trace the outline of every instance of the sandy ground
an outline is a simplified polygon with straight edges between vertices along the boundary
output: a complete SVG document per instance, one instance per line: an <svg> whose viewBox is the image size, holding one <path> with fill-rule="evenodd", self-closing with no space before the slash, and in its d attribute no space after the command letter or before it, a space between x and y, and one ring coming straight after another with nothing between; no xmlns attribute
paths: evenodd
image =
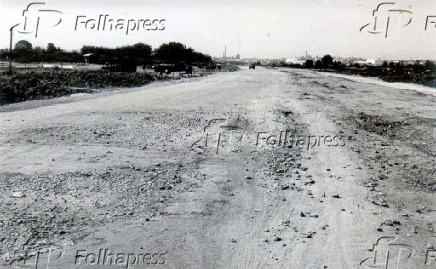
<svg viewBox="0 0 436 269"><path fill-rule="evenodd" d="M155 83L142 87L89 95L85 94L50 100L25 102L0 108L0 267L7 268L50 268L436 268L436 180L436 105L436 97L425 92L392 87L344 76L340 77L303 70L258 68L253 70L216 74L207 77Z"/></svg>

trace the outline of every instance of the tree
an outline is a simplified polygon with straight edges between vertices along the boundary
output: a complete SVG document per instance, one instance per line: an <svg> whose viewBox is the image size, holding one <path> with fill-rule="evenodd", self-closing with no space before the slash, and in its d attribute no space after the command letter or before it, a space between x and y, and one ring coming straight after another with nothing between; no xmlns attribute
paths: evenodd
<svg viewBox="0 0 436 269"><path fill-rule="evenodd" d="M387 61L383 61L382 66L383 67L388 67L388 62Z"/></svg>
<svg viewBox="0 0 436 269"><path fill-rule="evenodd" d="M322 61L322 63L324 67L328 67L332 65L333 61L332 55L331 57L328 53L327 55L324 56L321 61Z"/></svg>
<svg viewBox="0 0 436 269"><path fill-rule="evenodd" d="M167 44L162 44L159 48L154 51L154 56L157 60L167 62L165 61L174 62L185 62L186 64L199 63L205 63L207 64L213 61L212 60L211 57L195 51L191 48L186 48L186 46L180 43L176 42L171 42Z"/></svg>
<svg viewBox="0 0 436 269"><path fill-rule="evenodd" d="M337 68L341 68L342 66L342 62L340 61L334 61L333 64L334 67Z"/></svg>
<svg viewBox="0 0 436 269"><path fill-rule="evenodd" d="M322 68L323 64L321 61L322 60L317 60L315 63L315 68L319 68L318 69Z"/></svg>
<svg viewBox="0 0 436 269"><path fill-rule="evenodd" d="M428 60L427 60L424 65L426 68L426 69L430 69L430 70L434 68L435 65L432 61Z"/></svg>
<svg viewBox="0 0 436 269"><path fill-rule="evenodd" d="M126 46L114 48L99 47L91 46L82 46L81 52L83 55L88 54L92 54L92 57L90 58L90 62L95 63L116 62L123 58L133 58L136 62L140 64L144 64L150 62L152 49L149 45L142 43L137 43L137 44Z"/></svg>
<svg viewBox="0 0 436 269"><path fill-rule="evenodd" d="M306 59L305 66L307 68L313 68L314 62L313 64L313 60L308 59L307 61Z"/></svg>
<svg viewBox="0 0 436 269"><path fill-rule="evenodd" d="M145 63L146 62L150 59L152 50L151 46L148 45L143 43L137 43L131 46L126 46L119 48L116 49L118 55L120 55L123 57L129 57L134 58L141 62Z"/></svg>
<svg viewBox="0 0 436 269"><path fill-rule="evenodd" d="M6 59L8 57L9 53L10 52L6 49L0 49L0 59Z"/></svg>
<svg viewBox="0 0 436 269"><path fill-rule="evenodd" d="M14 49L19 50L31 50L32 48L32 44L29 42L25 40L22 40L18 41L15 45Z"/></svg>
<svg viewBox="0 0 436 269"><path fill-rule="evenodd" d="M56 51L56 48L54 44L52 43L48 43L47 47L47 51L50 52L52 52Z"/></svg>
<svg viewBox="0 0 436 269"><path fill-rule="evenodd" d="M176 42L171 42L167 44L163 44L156 50L155 55L157 59L164 60L183 61L184 57L187 52L184 45L180 43Z"/></svg>

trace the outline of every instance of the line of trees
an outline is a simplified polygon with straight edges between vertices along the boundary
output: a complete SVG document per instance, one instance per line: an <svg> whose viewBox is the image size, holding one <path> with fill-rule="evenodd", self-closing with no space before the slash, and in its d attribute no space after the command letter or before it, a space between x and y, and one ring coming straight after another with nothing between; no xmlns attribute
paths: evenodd
<svg viewBox="0 0 436 269"><path fill-rule="evenodd" d="M104 64L107 62L111 62L116 59L125 58L125 57L135 59L138 63L143 64L148 63L152 61L151 52L152 54L152 49L149 45L142 43L138 43L133 45L114 48L101 47L93 46L83 46L81 50L81 55L85 55L90 63Z"/></svg>
<svg viewBox="0 0 436 269"><path fill-rule="evenodd" d="M163 44L159 47L153 50L150 45L142 43L114 48L91 46L84 45L80 51L65 51L51 43L45 49L38 47L33 48L32 44L25 40L21 40L16 43L12 52L12 60L23 63L40 62L86 62L100 64L116 61L121 58L131 58L135 60L138 65L147 65L155 63L176 62L184 62L187 64L203 64L212 62L212 58L208 55L203 54L180 43L174 42ZM8 59L9 55L9 50L0 50L0 59Z"/></svg>
<svg viewBox="0 0 436 269"><path fill-rule="evenodd" d="M435 71L435 65L433 62L428 60L424 62L420 61L416 61L416 62L412 64L403 62L405 61L392 62L384 61L381 66L376 66L368 64L354 63L350 63L346 64L340 61L335 61L331 55L327 54L322 57L322 58L315 61L311 59L306 60L303 64L297 63L287 63L283 62L279 63L273 63L272 66L288 67L301 68L329 69L340 70L348 68L377 68L381 69L385 68L398 69L411 69L419 71L424 71L426 70Z"/></svg>
<svg viewBox="0 0 436 269"><path fill-rule="evenodd" d="M304 64L294 63L288 64L284 62L278 63L273 63L272 66L315 69L326 71L330 71L348 74L357 74L363 76L378 77L386 81L397 82L412 82L434 87L436 87L436 66L433 62L428 60L424 62L418 61L414 63L407 63L403 61L395 62L389 62L385 61L379 66L357 63L346 64L339 61L334 61L333 57L328 54L322 57L322 58L315 61L311 59L306 60Z"/></svg>
<svg viewBox="0 0 436 269"><path fill-rule="evenodd" d="M334 61L332 56L329 54L322 56L321 60L316 60L315 62L312 60L306 60L305 67L308 68L319 68L317 69L325 68L329 68L333 67L333 68L341 66L343 64L339 61Z"/></svg>
<svg viewBox="0 0 436 269"><path fill-rule="evenodd" d="M23 63L44 62L58 62L62 61L67 62L79 62L83 60L82 55L77 51L70 51L68 52L61 49L55 47L53 43L48 43L47 48L38 47L33 47L31 43L25 40L21 40L16 43L12 52L12 59L17 62ZM0 52L0 59L4 60L9 59L9 50L1 49Z"/></svg>

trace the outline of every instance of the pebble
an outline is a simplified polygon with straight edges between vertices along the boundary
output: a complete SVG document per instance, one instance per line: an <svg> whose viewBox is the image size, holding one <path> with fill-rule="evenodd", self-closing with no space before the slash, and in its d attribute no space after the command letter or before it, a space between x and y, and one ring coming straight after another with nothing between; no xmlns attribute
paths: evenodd
<svg viewBox="0 0 436 269"><path fill-rule="evenodd" d="M11 192L10 197L13 198L22 198L27 196L22 192L20 191L13 191L15 192Z"/></svg>

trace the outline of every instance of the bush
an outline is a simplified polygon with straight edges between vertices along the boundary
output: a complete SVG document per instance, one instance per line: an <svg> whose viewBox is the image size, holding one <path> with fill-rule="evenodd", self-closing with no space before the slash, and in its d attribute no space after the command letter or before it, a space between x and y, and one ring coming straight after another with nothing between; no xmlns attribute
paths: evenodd
<svg viewBox="0 0 436 269"><path fill-rule="evenodd" d="M306 68L313 68L314 63L313 60L306 60L305 65Z"/></svg>
<svg viewBox="0 0 436 269"><path fill-rule="evenodd" d="M7 83L3 82L0 82L0 105L1 105L14 102L16 98L16 95L13 87Z"/></svg>
<svg viewBox="0 0 436 269"><path fill-rule="evenodd" d="M6 103L51 97L57 97L80 92L89 92L93 89L111 87L132 87L145 85L154 80L150 74L142 73L123 73L94 71L76 72L44 72L40 73L32 72L21 74L14 74L9 80L0 84L0 101L2 104Z"/></svg>

